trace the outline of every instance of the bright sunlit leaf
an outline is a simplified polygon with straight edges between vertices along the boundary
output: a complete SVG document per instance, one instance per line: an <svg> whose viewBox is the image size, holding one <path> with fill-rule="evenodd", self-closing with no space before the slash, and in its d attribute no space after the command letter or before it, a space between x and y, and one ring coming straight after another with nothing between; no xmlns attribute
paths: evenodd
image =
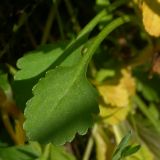
<svg viewBox="0 0 160 160"><path fill-rule="evenodd" d="M149 34L153 36L158 37L160 36L160 12L157 12L157 10L160 10L160 0L155 0L148 2L148 0L144 0L142 6L142 7L143 23L146 30ZM150 3L152 4L149 4Z"/></svg>

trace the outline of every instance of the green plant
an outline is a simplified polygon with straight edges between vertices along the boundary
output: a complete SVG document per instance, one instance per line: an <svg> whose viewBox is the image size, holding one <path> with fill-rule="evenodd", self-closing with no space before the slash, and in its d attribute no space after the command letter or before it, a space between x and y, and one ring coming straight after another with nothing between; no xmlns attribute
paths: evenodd
<svg viewBox="0 0 160 160"><path fill-rule="evenodd" d="M158 106L160 102L160 91L158 86L159 78L159 50L159 38L152 38L148 33L157 37L159 36L159 31L154 29L148 25L148 20L154 25L159 21L155 4L148 8L148 0L142 2L123 0L113 2L112 0L97 0L93 3L87 1L85 6L80 1L72 2L69 0L62 1L56 0L51 2L47 1L42 3L46 3L50 10L43 30L42 37L40 41L35 28L36 18L38 22L43 23L43 19L37 19L41 12L31 19L35 11L40 2L35 2L31 11L24 9L17 21L12 27L12 37L9 42L5 44L4 50L0 54L1 58L6 60L6 64L1 63L0 76L0 102L2 137L0 144L0 159L5 160L12 160L16 159L25 160L31 159L44 160L54 159L61 160L71 160L80 159L87 160L92 159L103 160L107 159L112 160L119 160L146 159L151 160L160 158L158 150L160 147L158 144L159 140L160 128L159 113ZM18 56L14 54L15 49L22 48L18 44L18 36L23 30L25 26L33 49L27 46L26 50L32 50L23 55ZM96 17L91 20L83 28L80 24L85 22L85 18L79 21L76 14L74 7L80 12L82 7L91 6L87 11ZM152 15L157 14L154 22L147 19L147 14ZM66 12L71 18L71 24L65 20ZM22 38L26 37L25 32L19 36ZM55 34L53 37L51 28L55 30ZM10 55L10 49L13 49L13 55ZM141 18L143 19L143 23L145 27L142 26ZM14 66L16 61L18 69ZM55 27L52 23L56 20ZM94 14L91 12L94 7ZM142 18L139 11L142 11ZM39 9L44 9L41 5ZM150 148L151 143L154 147ZM157 143L153 137L156 137ZM153 130L154 134L150 134Z"/></svg>

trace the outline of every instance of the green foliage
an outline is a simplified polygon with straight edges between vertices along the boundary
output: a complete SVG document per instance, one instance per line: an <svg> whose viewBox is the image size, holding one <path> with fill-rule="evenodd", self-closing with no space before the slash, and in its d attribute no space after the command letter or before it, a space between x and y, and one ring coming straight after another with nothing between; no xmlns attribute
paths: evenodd
<svg viewBox="0 0 160 160"><path fill-rule="evenodd" d="M119 145L117 147L113 155L112 160L120 160L137 152L140 148L140 146L138 145L133 147L130 145L128 145L128 143L131 137L131 133L129 132L121 141Z"/></svg>
<svg viewBox="0 0 160 160"><path fill-rule="evenodd" d="M138 70L135 74L137 79L137 90L143 94L143 95L148 101L153 102L159 102L160 100L159 95L160 97L160 89L157 87L159 83L159 78L156 76L155 76L151 78L149 78L147 73L143 73L139 71L138 73Z"/></svg>
<svg viewBox="0 0 160 160"><path fill-rule="evenodd" d="M34 97L27 103L27 107L25 111L25 115L27 119L24 126L25 129L29 138L33 140L37 140L43 142L47 142L51 141L55 144L63 144L67 141L71 141L76 133L82 134L86 133L88 127L90 127L92 123L92 113L96 113L98 110L96 99L96 95L94 90L88 82L86 81L85 74L80 65L72 67L57 67L56 69L48 71L45 78L41 79L38 83L34 88ZM34 116L31 115L34 114Z"/></svg>
<svg viewBox="0 0 160 160"><path fill-rule="evenodd" d="M20 69L16 74L14 78L16 79L14 80L19 80L28 79L32 78L40 74L50 67L51 64L62 54L63 50L61 46L64 46L60 44L56 45L52 44L50 45L46 45L42 47L40 47L36 50L26 54L25 56L19 59L17 63L17 67Z"/></svg>
<svg viewBox="0 0 160 160"><path fill-rule="evenodd" d="M8 81L8 77L7 74L3 73L0 73L0 88L4 91L6 92L10 90L10 86Z"/></svg>
<svg viewBox="0 0 160 160"><path fill-rule="evenodd" d="M67 153L63 147L56 147L50 144L47 144L44 148L37 143L35 142L33 142L27 145L23 145L14 147L1 147L0 150L0 159L3 160L18 160L16 159L23 160L58 160L76 160L74 156L71 154Z"/></svg>
<svg viewBox="0 0 160 160"><path fill-rule="evenodd" d="M87 50L79 64L69 67L57 67L53 70L48 71L48 72L44 78L40 80L33 90L34 98L27 102L27 106L25 112L26 121L25 122L24 127L30 140L37 140L41 142L47 142L51 141L55 144L63 144L67 141L71 141L76 133L82 134L83 135L92 124L92 114L97 112L98 108L96 100L97 99L95 94L89 83L86 80L86 71L89 61L91 57L98 47L102 41L111 31L125 22L129 21L129 17L123 17L115 20L109 25L105 27L95 39L92 44L85 49ZM34 116L31 115L34 114ZM63 117L60 116L63 115Z"/></svg>
<svg viewBox="0 0 160 160"><path fill-rule="evenodd" d="M91 159L104 160L128 160L135 159L159 160L160 138L160 116L159 112L160 96L159 78L160 70L159 66L160 62L160 39L149 37L144 28L151 34L159 23L159 16L152 6L150 7L147 2L132 1L124 0L115 1L109 0L83 1L78 0L74 2L70 0L58 1L60 0L48 1L43 0L29 3L27 1L20 4L17 0L14 5L7 2L2 2L0 16L2 28L7 31L0 34L0 63L0 112L0 160L74 160L78 159L87 160ZM5 13L4 6L7 6L7 11L11 9L10 13ZM92 16L96 16L84 27L83 27ZM153 20L148 19L149 15L154 15ZM155 36L159 36L159 31L157 27ZM149 25L149 21L154 25ZM17 60L17 69L15 68ZM139 13L143 13L142 17ZM144 27L142 25L143 20Z"/></svg>
<svg viewBox="0 0 160 160"><path fill-rule="evenodd" d="M31 145L29 145L27 146L10 147L6 147L0 148L0 159L3 160L18 160L16 159L25 160L34 160L38 157L39 153L38 153L36 148L32 148L33 146Z"/></svg>

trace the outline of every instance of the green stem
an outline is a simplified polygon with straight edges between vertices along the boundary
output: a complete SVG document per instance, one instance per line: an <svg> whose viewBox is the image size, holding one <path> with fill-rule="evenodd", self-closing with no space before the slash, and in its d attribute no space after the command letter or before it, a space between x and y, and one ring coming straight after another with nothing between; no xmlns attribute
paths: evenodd
<svg viewBox="0 0 160 160"><path fill-rule="evenodd" d="M61 37L62 40L64 40L64 36L65 38L64 33L63 26L59 12L57 7L55 8L56 10L56 16L58 24Z"/></svg>
<svg viewBox="0 0 160 160"><path fill-rule="evenodd" d="M52 25L53 21L54 21L56 9L55 8L57 7L57 3L55 1L51 8L49 13L45 27L42 38L41 43L41 44L45 44L47 42L48 38Z"/></svg>
<svg viewBox="0 0 160 160"><path fill-rule="evenodd" d="M40 158L40 160L45 160L49 159L51 147L51 144L50 143L46 145L44 151L44 152Z"/></svg>
<svg viewBox="0 0 160 160"><path fill-rule="evenodd" d="M88 141L87 146L84 153L82 160L89 160L91 153L94 143L93 135L97 128L97 125L95 124L92 130L92 133Z"/></svg>
<svg viewBox="0 0 160 160"><path fill-rule="evenodd" d="M135 95L133 99L138 106L139 108L143 113L150 121L158 132L160 132L160 127L158 121L155 120L151 115L148 110L146 105L145 104L137 94L136 97Z"/></svg>
<svg viewBox="0 0 160 160"><path fill-rule="evenodd" d="M90 156L94 143L93 137L91 136L88 141L86 149L83 157L82 160L89 160Z"/></svg>
<svg viewBox="0 0 160 160"><path fill-rule="evenodd" d="M66 48L62 55L59 57L58 58L52 65L52 67L54 67L60 65L61 62L75 50L75 48L77 48L81 46L81 45L86 43L88 36L90 33L101 20L105 15L106 17L107 12L104 10L102 11L89 22L79 34L77 38L75 39L77 40L73 40ZM120 20L125 19L125 17L121 17Z"/></svg>
<svg viewBox="0 0 160 160"><path fill-rule="evenodd" d="M86 34L91 32L95 26L99 23L104 16L106 16L107 13L106 10L101 11L97 16L94 17L96 18L94 18L82 29L77 38L79 38Z"/></svg>
<svg viewBox="0 0 160 160"><path fill-rule="evenodd" d="M79 32L81 28L79 24L79 22L78 22L76 17L71 3L70 0L64 0L64 1L66 5L66 7L71 18L72 24L73 22L73 27L77 34Z"/></svg>
<svg viewBox="0 0 160 160"><path fill-rule="evenodd" d="M117 125L113 125L113 130L115 135L116 143L119 144L123 137L122 131L121 131L119 126Z"/></svg>
<svg viewBox="0 0 160 160"><path fill-rule="evenodd" d="M89 32L93 30L93 29L103 18L103 17L107 16L110 17L109 13L113 11L117 8L126 3L128 1L126 0L121 0L117 1L108 6L107 8L103 10L88 23L79 34L78 37L79 38Z"/></svg>
<svg viewBox="0 0 160 160"><path fill-rule="evenodd" d="M92 45L89 45L88 49L86 46L86 52L84 58L82 58L81 65L82 67L86 66L87 67L94 53L105 38L115 29L123 24L128 22L131 21L131 17L127 16L122 16L124 17L120 17L114 20L109 24L105 27L104 28L96 37L93 41Z"/></svg>

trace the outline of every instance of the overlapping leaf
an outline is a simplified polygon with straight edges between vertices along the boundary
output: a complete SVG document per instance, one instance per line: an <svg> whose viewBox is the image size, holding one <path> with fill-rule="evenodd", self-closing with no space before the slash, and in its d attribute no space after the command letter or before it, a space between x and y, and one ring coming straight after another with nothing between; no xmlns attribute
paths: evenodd
<svg viewBox="0 0 160 160"><path fill-rule="evenodd" d="M33 90L34 97L27 103L27 107L25 111L26 120L24 126L28 137L32 140L37 140L41 142L52 142L55 144L63 144L67 141L71 141L76 133L82 134L86 133L87 129L92 125L93 121L93 114L98 112L97 95L95 90L86 79L86 72L88 64L93 54L101 43L109 33L119 26L131 20L127 15L126 17L121 17L116 19L111 23L104 28L98 35L92 44L87 45L87 50L80 62L70 67L66 66L65 67L60 65L54 69L47 72L46 76L40 80ZM78 47L75 44L70 46L72 49Z"/></svg>
<svg viewBox="0 0 160 160"><path fill-rule="evenodd" d="M33 140L37 140L43 142L47 142L51 141L55 144L62 144L67 141L71 141L76 133L82 134L86 133L87 129L92 125L93 120L92 113L96 113L98 110L96 99L96 95L95 91L88 82L85 77L84 71L80 69L79 64L74 67L58 67L55 69L50 71L46 74L45 78L42 78L34 89L34 96L27 104L27 108L25 112L25 115L27 119L25 123L24 127L27 132L28 137Z"/></svg>
<svg viewBox="0 0 160 160"><path fill-rule="evenodd" d="M160 4L160 0L154 0L150 1L148 0L144 0L143 3L142 8L143 20L144 26L146 30L149 34L153 36L158 37L160 36L160 31L159 27L160 21L160 10L159 12Z"/></svg>
<svg viewBox="0 0 160 160"><path fill-rule="evenodd" d="M29 79L34 77L40 74L49 68L63 53L65 45L64 43L56 44L50 44L39 47L38 49L27 54L23 57L18 60L17 65L20 70L16 73L15 78L15 80L20 80ZM82 48L80 46L78 49L73 52L75 53L72 53L69 59L70 60L66 59L62 62L62 65L65 65L70 66L77 63L80 60L81 56L80 52L78 51Z"/></svg>
<svg viewBox="0 0 160 160"><path fill-rule="evenodd" d="M105 83L103 85L97 86L100 93L106 105L105 106L102 102L100 105L100 114L104 119L106 123L113 125L118 123L122 121L127 117L128 113L130 110L130 98L133 94L134 96L135 88L135 81L133 77L131 75L130 71L125 69L122 69L122 78L121 78L119 83L114 85L112 85Z"/></svg>

